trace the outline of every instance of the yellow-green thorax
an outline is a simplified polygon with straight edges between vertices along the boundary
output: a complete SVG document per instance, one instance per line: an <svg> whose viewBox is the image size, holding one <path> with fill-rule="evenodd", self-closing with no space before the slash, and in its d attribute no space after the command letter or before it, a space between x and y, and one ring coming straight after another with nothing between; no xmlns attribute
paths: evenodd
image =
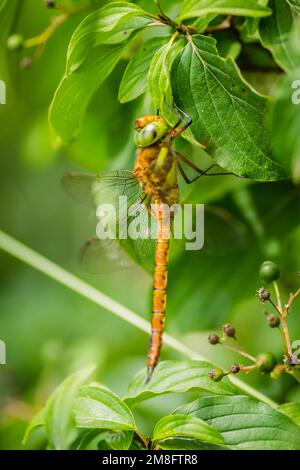
<svg viewBox="0 0 300 470"><path fill-rule="evenodd" d="M134 168L134 173L141 185L146 195L150 198L152 202L169 204L167 205L171 206L179 201L179 192L177 180L177 163L175 153L171 147L167 139L168 131L167 123L161 118L157 116L146 116L136 120L136 129L135 142L138 147Z"/></svg>

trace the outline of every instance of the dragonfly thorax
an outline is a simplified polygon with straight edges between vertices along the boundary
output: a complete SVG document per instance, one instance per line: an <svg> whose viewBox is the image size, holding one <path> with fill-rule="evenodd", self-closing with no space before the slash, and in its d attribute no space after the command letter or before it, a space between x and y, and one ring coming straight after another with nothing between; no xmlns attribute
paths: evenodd
<svg viewBox="0 0 300 470"><path fill-rule="evenodd" d="M177 162L172 148L166 142L158 142L153 145L138 149L135 162L134 173L146 195L151 201L168 204L170 206L179 202L179 192L177 180Z"/></svg>

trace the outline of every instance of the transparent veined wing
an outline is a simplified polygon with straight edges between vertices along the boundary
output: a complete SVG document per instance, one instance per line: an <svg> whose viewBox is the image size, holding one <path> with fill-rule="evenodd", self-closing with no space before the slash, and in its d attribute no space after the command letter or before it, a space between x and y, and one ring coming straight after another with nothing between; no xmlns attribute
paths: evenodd
<svg viewBox="0 0 300 470"><path fill-rule="evenodd" d="M133 173L128 170L118 170L100 174L78 173L69 173L65 175L62 180L62 184L65 192L75 200L85 205L96 207L101 203L105 204L106 203L117 204L119 196L127 196L129 202L133 203L142 194L142 190L139 185L138 181Z"/></svg>
<svg viewBox="0 0 300 470"><path fill-rule="evenodd" d="M63 187L70 196L77 201L97 209L97 236L86 242L81 251L81 265L85 271L93 273L103 273L133 266L135 264L141 265L148 270L152 269L155 249L155 240L150 237L151 230L155 232L156 228L156 223L150 215L149 203L133 173L127 170L121 170L99 175L79 173L71 173L63 177ZM106 211L107 205L112 208L113 212Z"/></svg>

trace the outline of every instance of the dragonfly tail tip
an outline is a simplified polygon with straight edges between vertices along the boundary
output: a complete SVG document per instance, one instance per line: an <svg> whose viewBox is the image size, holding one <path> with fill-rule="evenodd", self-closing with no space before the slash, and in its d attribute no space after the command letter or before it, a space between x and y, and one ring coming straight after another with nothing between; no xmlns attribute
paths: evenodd
<svg viewBox="0 0 300 470"><path fill-rule="evenodd" d="M152 377L154 370L155 367L153 366L148 366L147 369L147 375L145 381L145 385L149 384L150 381Z"/></svg>

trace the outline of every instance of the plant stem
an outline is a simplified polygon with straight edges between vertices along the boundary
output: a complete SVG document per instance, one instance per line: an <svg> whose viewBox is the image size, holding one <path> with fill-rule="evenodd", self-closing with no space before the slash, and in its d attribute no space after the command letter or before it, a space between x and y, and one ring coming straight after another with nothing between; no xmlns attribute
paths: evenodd
<svg viewBox="0 0 300 470"><path fill-rule="evenodd" d="M277 307L280 313L282 329L283 329L284 337L284 348L290 358L292 355L292 350L287 321L288 308L283 309L281 299L280 293L277 282L275 280L273 283L277 299Z"/></svg>
<svg viewBox="0 0 300 470"><path fill-rule="evenodd" d="M151 327L150 323L122 305L59 266L33 250L0 230L0 249L53 279L57 282L65 286L126 321L147 334L151 331ZM164 343L173 349L190 358L210 362L208 359L197 353L170 335L164 334ZM242 391L259 400L273 407L277 407L278 404L265 395L239 379L233 376L229 380Z"/></svg>
<svg viewBox="0 0 300 470"><path fill-rule="evenodd" d="M236 348L226 344L222 342L223 343L219 343L226 349L229 350L238 354L246 358L252 362L256 362L256 358L248 353L242 349L240 348Z"/></svg>

